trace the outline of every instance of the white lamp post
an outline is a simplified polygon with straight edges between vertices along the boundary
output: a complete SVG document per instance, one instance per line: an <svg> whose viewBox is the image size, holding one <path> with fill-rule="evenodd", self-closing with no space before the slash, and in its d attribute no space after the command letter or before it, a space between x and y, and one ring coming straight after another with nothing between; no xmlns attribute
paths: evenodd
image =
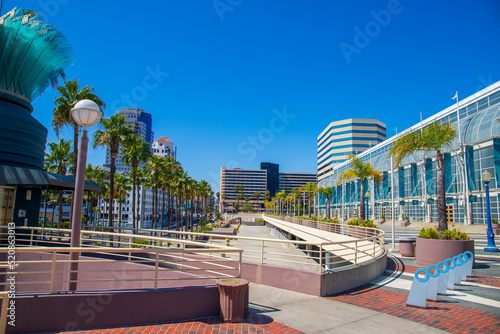
<svg viewBox="0 0 500 334"><path fill-rule="evenodd" d="M82 135L79 143L78 162L76 169L75 187L73 201L74 205L73 210L72 217L71 247L80 247L81 239L81 222L83 202L83 196L85 181L85 172L86 166L88 145L87 128L95 125L100 121L102 114L98 105L93 101L86 99L78 101L71 110L72 117L77 124L83 127ZM79 252L70 252L70 261L69 290L75 291L77 287L78 265Z"/></svg>

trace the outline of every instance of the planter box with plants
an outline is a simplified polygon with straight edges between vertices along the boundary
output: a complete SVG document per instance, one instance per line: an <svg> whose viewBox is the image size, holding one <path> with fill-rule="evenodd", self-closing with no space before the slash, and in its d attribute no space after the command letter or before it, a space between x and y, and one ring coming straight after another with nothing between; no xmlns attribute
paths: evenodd
<svg viewBox="0 0 500 334"><path fill-rule="evenodd" d="M365 221L361 224L359 220L360 219L353 219L348 222L348 235L352 237L361 238L371 237L371 231L364 229L358 227L364 227L375 228L378 226L372 222L374 221L367 220L363 220Z"/></svg>
<svg viewBox="0 0 500 334"><path fill-rule="evenodd" d="M471 240L468 234L459 231L455 228L452 230L445 230L441 238L440 238L438 230L431 228L423 228L420 233L417 239L415 256L417 264L426 266L435 265L439 262L444 261L467 251L474 253L474 240Z"/></svg>
<svg viewBox="0 0 500 334"><path fill-rule="evenodd" d="M491 219L492 223L492 228L494 235L500 235L500 228L499 219L497 218L493 218Z"/></svg>
<svg viewBox="0 0 500 334"><path fill-rule="evenodd" d="M405 227L409 225L410 224L409 220L409 216L405 216L404 219L405 220L401 223L402 224L400 225Z"/></svg>

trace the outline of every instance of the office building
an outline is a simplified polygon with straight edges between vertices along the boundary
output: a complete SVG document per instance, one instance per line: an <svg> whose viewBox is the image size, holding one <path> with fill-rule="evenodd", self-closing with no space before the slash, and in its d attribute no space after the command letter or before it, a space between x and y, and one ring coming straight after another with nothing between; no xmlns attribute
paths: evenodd
<svg viewBox="0 0 500 334"><path fill-rule="evenodd" d="M280 192L284 190L289 195L292 189L298 189L303 186L304 186L308 183L312 183L317 184L317 173L279 173L279 190Z"/></svg>
<svg viewBox="0 0 500 334"><path fill-rule="evenodd" d="M318 180L320 181L332 175L333 168L348 159L349 154L358 154L382 142L386 139L386 125L378 120L372 119L345 119L347 120L336 121L329 124L321 133L317 139L317 152Z"/></svg>
<svg viewBox="0 0 500 334"><path fill-rule="evenodd" d="M500 166L498 162L500 158L500 81L458 102L458 108L456 103L409 128L414 131L423 128L434 122L451 122L459 133L450 146L443 147L447 219L449 223L486 223L486 198L481 174L486 170L492 175L489 183L491 198L491 212L493 217L499 217ZM401 166L392 166L387 152L398 137L394 136L358 155L365 162L371 162L374 168L383 175L382 181L376 185L371 179L366 184L369 193L368 204L369 218L379 218L383 214L389 220L393 211L395 219L402 219L405 215L412 221L438 222L437 200L436 159L435 152L419 152L404 159ZM337 185L337 181L342 172L351 167L347 161L335 166L330 174L319 182L322 187L331 186L335 189L330 199L332 216L345 216L352 217L359 211L360 185L359 180L351 180L341 185ZM326 214L324 197L320 195L319 202L320 215Z"/></svg>
<svg viewBox="0 0 500 334"><path fill-rule="evenodd" d="M247 197L251 200L249 202L252 206L254 210L263 211L264 195L267 188L267 170L250 170L238 168L232 169L228 169L225 167L221 167L221 183L220 192L222 197L225 193L226 198L224 200L221 196L220 207L220 212L231 212L235 211L234 206L237 202L240 206L240 211L245 203L245 199L237 199L237 195L243 194L243 197ZM244 191L235 191L234 187L244 186ZM257 192L259 192L261 196L257 199L252 196Z"/></svg>
<svg viewBox="0 0 500 334"><path fill-rule="evenodd" d="M278 193L279 189L279 164L272 163L268 162L262 162L260 166L261 171L262 170L266 170L267 172L267 188L270 192L270 197L274 197L277 191Z"/></svg>

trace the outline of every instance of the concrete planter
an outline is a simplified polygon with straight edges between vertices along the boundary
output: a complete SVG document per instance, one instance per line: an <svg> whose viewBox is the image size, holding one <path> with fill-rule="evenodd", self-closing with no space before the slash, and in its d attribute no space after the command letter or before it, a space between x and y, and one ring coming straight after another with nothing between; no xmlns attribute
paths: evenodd
<svg viewBox="0 0 500 334"><path fill-rule="evenodd" d="M234 323L243 321L245 313L248 309L248 289L249 281L242 279L224 279L217 282L220 296L220 309L221 311L220 316L223 321Z"/></svg>
<svg viewBox="0 0 500 334"><path fill-rule="evenodd" d="M453 240L431 239L426 239L417 237L415 257L417 264L425 266L434 265L441 261L445 261L446 259L451 258L467 251L469 251L475 254L474 249L474 240Z"/></svg>
<svg viewBox="0 0 500 334"><path fill-rule="evenodd" d="M379 224L384 224L386 220L385 218L381 218L381 221L380 219Z"/></svg>

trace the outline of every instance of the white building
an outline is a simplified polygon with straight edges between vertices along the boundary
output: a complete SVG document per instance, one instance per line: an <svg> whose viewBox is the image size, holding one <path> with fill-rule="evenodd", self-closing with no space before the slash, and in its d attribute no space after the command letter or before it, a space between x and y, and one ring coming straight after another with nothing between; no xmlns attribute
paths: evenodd
<svg viewBox="0 0 500 334"><path fill-rule="evenodd" d="M153 153L155 156L176 158L176 151L174 148L174 144L166 137L161 137L155 141L152 145Z"/></svg>

